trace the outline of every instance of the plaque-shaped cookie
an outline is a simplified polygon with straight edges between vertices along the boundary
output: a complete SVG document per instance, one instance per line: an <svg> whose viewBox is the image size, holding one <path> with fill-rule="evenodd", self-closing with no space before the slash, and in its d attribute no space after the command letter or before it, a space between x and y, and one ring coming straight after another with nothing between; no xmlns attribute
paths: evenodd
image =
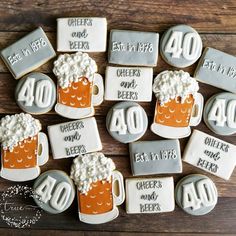
<svg viewBox="0 0 236 236"><path fill-rule="evenodd" d="M36 69L48 61L52 58L56 56L56 54L52 46L45 33L41 27L39 27L16 42L1 51L1 57L16 80L20 78L26 74Z"/></svg>

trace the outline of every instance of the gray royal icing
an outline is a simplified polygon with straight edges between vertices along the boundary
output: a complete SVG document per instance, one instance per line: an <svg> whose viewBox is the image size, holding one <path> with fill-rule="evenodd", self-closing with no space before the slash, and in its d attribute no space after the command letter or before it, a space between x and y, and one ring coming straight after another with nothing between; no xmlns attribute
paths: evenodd
<svg viewBox="0 0 236 236"><path fill-rule="evenodd" d="M156 66L158 57L158 47L159 35L158 33L148 32L131 31L125 30L111 30L110 35L109 47L108 62L110 63L122 65L129 65L152 66Z"/></svg>
<svg viewBox="0 0 236 236"><path fill-rule="evenodd" d="M137 140L142 137L145 132L147 128L148 122L147 116L145 110L138 104L134 102L122 102L115 104L109 111L106 118L106 126L108 131L113 138L122 143L129 143Z"/></svg>
<svg viewBox="0 0 236 236"><path fill-rule="evenodd" d="M52 58L56 56L56 54L51 44L46 35L41 27L38 28L19 40L1 51L1 56L3 60L6 64L8 68L15 78L18 79L24 75L39 67L45 63Z"/></svg>
<svg viewBox="0 0 236 236"><path fill-rule="evenodd" d="M35 114L41 114L46 113L51 110L56 100L56 87L54 83L51 79L51 78L46 75L41 73L34 72L29 74L28 74L18 82L15 92L15 98L18 106L24 111L28 113Z"/></svg>
<svg viewBox="0 0 236 236"><path fill-rule="evenodd" d="M235 83L236 75L236 57L215 49L207 47L204 51L202 56L195 71L194 77L201 82L220 88L233 93L236 93L236 81Z"/></svg>
<svg viewBox="0 0 236 236"><path fill-rule="evenodd" d="M46 172L45 172L38 177L34 183L33 187L35 194L34 199L37 205L47 212L53 214L57 214L62 212L69 208L73 201L75 196L75 190L73 182L65 172L57 170L51 170Z"/></svg>
<svg viewBox="0 0 236 236"><path fill-rule="evenodd" d="M165 32L161 39L160 49L161 55L166 62L171 65L179 68L183 68L191 65L198 60L201 54L202 48L202 42L201 38L197 32L191 27L187 25L177 25L172 27Z"/></svg>
<svg viewBox="0 0 236 236"><path fill-rule="evenodd" d="M176 202L180 208L181 208L187 213L193 215L204 215L212 211L217 203L218 195L216 187L212 180L206 176L198 174L192 174L194 175L189 175L181 179L178 183L175 189L175 196Z"/></svg>
<svg viewBox="0 0 236 236"><path fill-rule="evenodd" d="M205 105L204 110L204 120L206 124L211 130L217 134L222 135L230 135L236 132L236 123L235 119L236 111L236 95L231 93L220 93L216 95L215 95L209 99Z"/></svg>
<svg viewBox="0 0 236 236"><path fill-rule="evenodd" d="M132 172L134 176L141 175L161 174L168 173L182 173L182 163L180 150L179 141L177 140L162 140L160 141L140 141L129 144L130 159Z"/></svg>

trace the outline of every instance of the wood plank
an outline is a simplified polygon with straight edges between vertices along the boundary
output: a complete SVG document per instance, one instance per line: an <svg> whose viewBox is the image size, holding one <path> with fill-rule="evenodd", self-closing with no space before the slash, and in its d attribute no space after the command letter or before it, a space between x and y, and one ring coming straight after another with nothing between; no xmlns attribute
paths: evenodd
<svg viewBox="0 0 236 236"><path fill-rule="evenodd" d="M231 42L236 42L236 34L229 35L221 34L201 34L201 39L202 37L204 47L209 46L223 51L232 55L236 55L236 46ZM0 32L0 50L10 45L28 33L24 32ZM90 56L97 62L98 68L100 74L104 74L107 63L107 53L90 53ZM162 59L160 55L159 55L157 67L154 68L154 73L158 73L165 69L174 69L165 63ZM53 60L49 61L51 62L45 64L36 70L44 73L52 73L53 64ZM56 33L51 32L46 34L56 50ZM2 60L0 60L0 73L5 72L9 73L9 71ZM196 66L196 62L194 65L184 69L192 73Z"/></svg>
<svg viewBox="0 0 236 236"><path fill-rule="evenodd" d="M235 18L236 14L235 7L236 5L234 0L228 0L224 1L218 0L200 0L196 2L188 0L180 1L174 1L170 0L162 1L147 1L139 0L125 1L119 0L110 2L110 1L97 0L96 3L92 0L87 0L73 1L65 0L62 5L60 1L53 0L49 1L33 1L27 0L23 1L5 0L1 0L0 13L1 17L0 26L0 31L24 31L31 30L36 26L41 25L46 31L55 31L56 27L56 18L63 16L103 16L108 18L109 27L120 29L126 29L143 30L144 26L146 31L162 31L166 29L171 25L179 23L189 24L201 32L228 32L235 32L236 26Z"/></svg>
<svg viewBox="0 0 236 236"><path fill-rule="evenodd" d="M209 214L201 217L191 216L185 213L177 207L174 212L169 213L155 214L150 215L146 214L141 215L137 214L127 215L125 212L124 204L119 208L120 212L120 216L113 221L102 225L91 225L85 224L79 221L77 213L77 204L75 201L67 211L59 214L53 215L43 212L42 216L38 222L30 227L31 229L54 230L52 229L63 230L94 231L111 232L138 232L142 233L147 232L153 232L173 233L177 232L192 233L235 233L234 219L236 218L236 198L220 198L218 203L214 210ZM0 223L0 228L6 227L6 223L1 220ZM15 217L19 216L20 212L16 212Z"/></svg>
<svg viewBox="0 0 236 236"><path fill-rule="evenodd" d="M19 230L15 229L0 229L0 232L1 236L10 236L14 235L21 236L29 236L33 235L36 236L40 236L45 233L49 236L55 236L53 235L62 236L98 236L96 235L103 236L110 236L111 232L91 231L92 232L82 231L74 231L54 230L40 230L26 229L28 230L23 229ZM140 236L144 235L151 236L155 236L158 234L156 233L152 233L144 232L146 233L134 232L114 232L113 230L112 235L115 236L133 236L137 235ZM161 235L166 236L184 236L182 235L191 236L195 236L199 235L203 236L205 235L210 236L214 236L218 234L218 233L211 234L211 233L207 234L203 233L175 233L166 233L162 232ZM224 236L232 236L232 234L224 234Z"/></svg>

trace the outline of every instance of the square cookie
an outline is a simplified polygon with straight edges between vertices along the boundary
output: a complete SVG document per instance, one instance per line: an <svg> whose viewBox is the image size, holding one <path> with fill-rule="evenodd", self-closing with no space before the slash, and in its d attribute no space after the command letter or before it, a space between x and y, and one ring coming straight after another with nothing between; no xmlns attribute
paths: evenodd
<svg viewBox="0 0 236 236"><path fill-rule="evenodd" d="M52 46L45 33L41 27L39 27L19 40L1 51L1 56L3 60L14 77L15 79L19 79L19 78L41 66L52 58L56 56L56 54Z"/></svg>
<svg viewBox="0 0 236 236"><path fill-rule="evenodd" d="M152 97L152 90L153 70L152 68L136 67L117 67L107 66L106 70L105 87L105 100L122 101L132 101L147 102L151 101Z"/></svg>
<svg viewBox="0 0 236 236"><path fill-rule="evenodd" d="M234 56L212 48L207 47L204 51L199 62L194 74L194 77L201 82L229 91L233 93L236 93L236 57Z"/></svg>
<svg viewBox="0 0 236 236"><path fill-rule="evenodd" d="M194 130L185 149L183 157L183 161L184 161L190 164L203 170L226 180L229 179L234 169L236 162L235 154L236 152L236 146L214 137L198 130Z"/></svg>
<svg viewBox="0 0 236 236"><path fill-rule="evenodd" d="M162 140L160 141L140 141L129 144L130 160L132 172L133 176L144 175L160 174L173 173L182 173L182 164L180 148L179 141L177 140Z"/></svg>
<svg viewBox="0 0 236 236"><path fill-rule="evenodd" d="M107 22L106 18L92 17L71 17L69 18L61 18L57 19L57 51L66 52L75 52L79 51L86 52L106 52L107 28Z"/></svg>
<svg viewBox="0 0 236 236"><path fill-rule="evenodd" d="M158 57L158 49L159 35L158 33L150 32L131 31L127 30L111 30L110 35L108 58L109 63L117 64L122 65L126 65L149 66L156 66Z"/></svg>
<svg viewBox="0 0 236 236"><path fill-rule="evenodd" d="M165 177L163 178L132 178L126 179L126 211L128 214L149 213L156 213L169 212L173 211L175 207L174 190L174 184L173 177Z"/></svg>
<svg viewBox="0 0 236 236"><path fill-rule="evenodd" d="M48 133L51 146L52 150L52 154L54 159L59 159L64 158L73 157L79 154L82 154L94 152L102 150L102 146L98 130L96 121L94 117L90 117L92 118L88 118L69 122L48 126Z"/></svg>

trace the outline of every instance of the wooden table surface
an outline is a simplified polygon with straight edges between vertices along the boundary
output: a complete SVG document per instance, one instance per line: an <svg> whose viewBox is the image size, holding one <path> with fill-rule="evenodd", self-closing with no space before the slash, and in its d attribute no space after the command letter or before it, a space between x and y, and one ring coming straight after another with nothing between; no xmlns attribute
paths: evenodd
<svg viewBox="0 0 236 236"><path fill-rule="evenodd" d="M106 17L108 22L108 29L125 29L157 32L161 35L165 30L174 25L182 23L190 25L200 33L204 47L209 46L236 56L236 0L217 0L213 1L205 0L192 1L184 0L171 1L167 0L158 1L136 0L131 1L125 0L69 0L62 1L56 0L39 0L35 1L27 0L1 0L0 7L0 49L4 48L34 29L40 25L45 31L52 43L56 47L56 19L60 17L73 16L89 16ZM79 222L77 214L77 205L76 200L66 212L56 215L43 214L42 218L28 230L19 230L8 227L4 221L0 220L0 235L8 234L13 235L49 235L97 235L100 231L105 235L110 235L112 231L116 235L131 235L138 234L153 235L157 232L169 235L195 234L199 233L216 235L221 233L228 234L236 234L236 170L228 182L186 164L183 164L183 173L175 176L175 181L190 173L203 173L209 176L216 184L219 194L218 204L210 214L199 217L194 217L186 214L176 206L175 212L160 214L126 215L124 203L120 208L120 216L114 221L101 225L90 225ZM128 152L128 146L117 142L106 132L105 118L109 108L116 103L104 101L102 105L96 108L96 118L103 145L103 152L114 160L118 170L122 172L125 177L130 177L131 173ZM17 83L13 78L4 64L0 60L0 116L22 112L14 101L14 90ZM72 159L53 160L51 156L49 161L41 170L57 169L69 172ZM42 122L45 132L47 125L68 121L52 111L47 114L36 116ZM107 63L107 53L94 53L90 54L98 64L99 71L103 76ZM205 100L221 90L200 83L200 91L204 96ZM149 126L153 118L155 101L149 103L141 103L149 116ZM154 69L154 75L164 70L174 68L168 65L159 56L158 65ZM48 74L56 81L52 73L52 60L36 70ZM161 139L148 130L141 140L156 140ZM0 178L0 191L4 191L8 187L15 184ZM234 135L219 137L226 141L236 144L236 139ZM196 128L213 135L203 122ZM196 66L196 62L194 65L184 69L192 74ZM188 138L181 139L181 147L183 151ZM29 186L34 182L28 182Z"/></svg>

